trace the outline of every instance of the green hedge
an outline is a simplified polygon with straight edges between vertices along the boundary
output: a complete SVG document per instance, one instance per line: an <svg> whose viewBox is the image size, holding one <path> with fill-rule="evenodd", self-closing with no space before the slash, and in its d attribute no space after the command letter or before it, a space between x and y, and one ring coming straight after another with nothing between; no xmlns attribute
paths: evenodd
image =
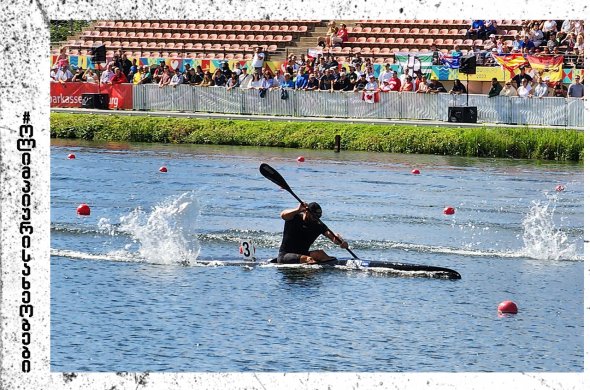
<svg viewBox="0 0 590 390"><path fill-rule="evenodd" d="M280 122L260 120L216 120L206 119L111 115L73 114L52 112L51 117L51 138L78 138L87 140L142 142L210 144L229 145L267 146L312 149L334 149L336 135L341 135L341 150L348 150L485 157L537 159L565 161L583 161L583 132L577 130L503 127L442 127L407 125L375 125L341 122Z"/></svg>

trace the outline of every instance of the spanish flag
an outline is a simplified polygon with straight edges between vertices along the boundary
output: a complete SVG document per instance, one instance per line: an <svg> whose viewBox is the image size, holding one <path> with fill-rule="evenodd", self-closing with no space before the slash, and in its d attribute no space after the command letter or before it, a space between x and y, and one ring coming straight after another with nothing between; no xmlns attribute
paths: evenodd
<svg viewBox="0 0 590 390"><path fill-rule="evenodd" d="M522 54L508 54L504 55L493 55L493 57L499 65L510 72L510 76L511 78L515 76L515 70L527 63L527 61Z"/></svg>
<svg viewBox="0 0 590 390"><path fill-rule="evenodd" d="M536 56L528 55L527 59L531 67L544 77L545 76L549 76L550 80L550 83L552 83L563 80L563 64L564 56Z"/></svg>

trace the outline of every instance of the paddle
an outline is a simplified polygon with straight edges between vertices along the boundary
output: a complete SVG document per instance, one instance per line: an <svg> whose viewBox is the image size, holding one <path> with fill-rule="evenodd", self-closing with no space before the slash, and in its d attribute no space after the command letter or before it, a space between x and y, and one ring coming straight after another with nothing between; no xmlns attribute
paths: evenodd
<svg viewBox="0 0 590 390"><path fill-rule="evenodd" d="M276 170L266 163L262 163L259 168L260 172L263 176L279 186L290 193L299 203L304 203L293 191L290 187L286 181ZM360 259L353 252L350 248L346 248L348 252L352 255L354 259ZM328 228L327 228L328 232L330 232L338 241L342 241ZM318 218L314 217L320 222L322 221Z"/></svg>

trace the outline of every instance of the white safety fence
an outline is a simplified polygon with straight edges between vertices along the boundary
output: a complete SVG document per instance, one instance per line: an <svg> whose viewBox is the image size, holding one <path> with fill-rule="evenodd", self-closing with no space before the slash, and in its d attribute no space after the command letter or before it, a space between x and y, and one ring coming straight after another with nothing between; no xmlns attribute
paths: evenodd
<svg viewBox="0 0 590 390"><path fill-rule="evenodd" d="M583 127L583 99L571 98L538 98L498 97L490 98L486 95L474 95L426 94L385 92L379 93L379 102L369 103L362 100L362 93L356 92L298 91L288 89L288 98L281 99L281 90L269 90L265 97L260 97L258 90L240 89L227 90L221 87L194 87L186 85L161 88L157 85L135 85L133 89L133 110L144 110L198 112L306 117L360 118L367 119L407 119L448 121L448 107L469 105L477 107L479 123L499 123L525 125L545 125L550 126Z"/></svg>

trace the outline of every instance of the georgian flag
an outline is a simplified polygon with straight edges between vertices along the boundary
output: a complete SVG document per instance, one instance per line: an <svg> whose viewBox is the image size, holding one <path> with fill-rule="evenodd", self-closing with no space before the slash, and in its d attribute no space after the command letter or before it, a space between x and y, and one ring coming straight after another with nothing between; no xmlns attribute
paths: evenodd
<svg viewBox="0 0 590 390"><path fill-rule="evenodd" d="M379 92L377 91L363 91L362 96L362 100L367 103L378 103L379 101Z"/></svg>

